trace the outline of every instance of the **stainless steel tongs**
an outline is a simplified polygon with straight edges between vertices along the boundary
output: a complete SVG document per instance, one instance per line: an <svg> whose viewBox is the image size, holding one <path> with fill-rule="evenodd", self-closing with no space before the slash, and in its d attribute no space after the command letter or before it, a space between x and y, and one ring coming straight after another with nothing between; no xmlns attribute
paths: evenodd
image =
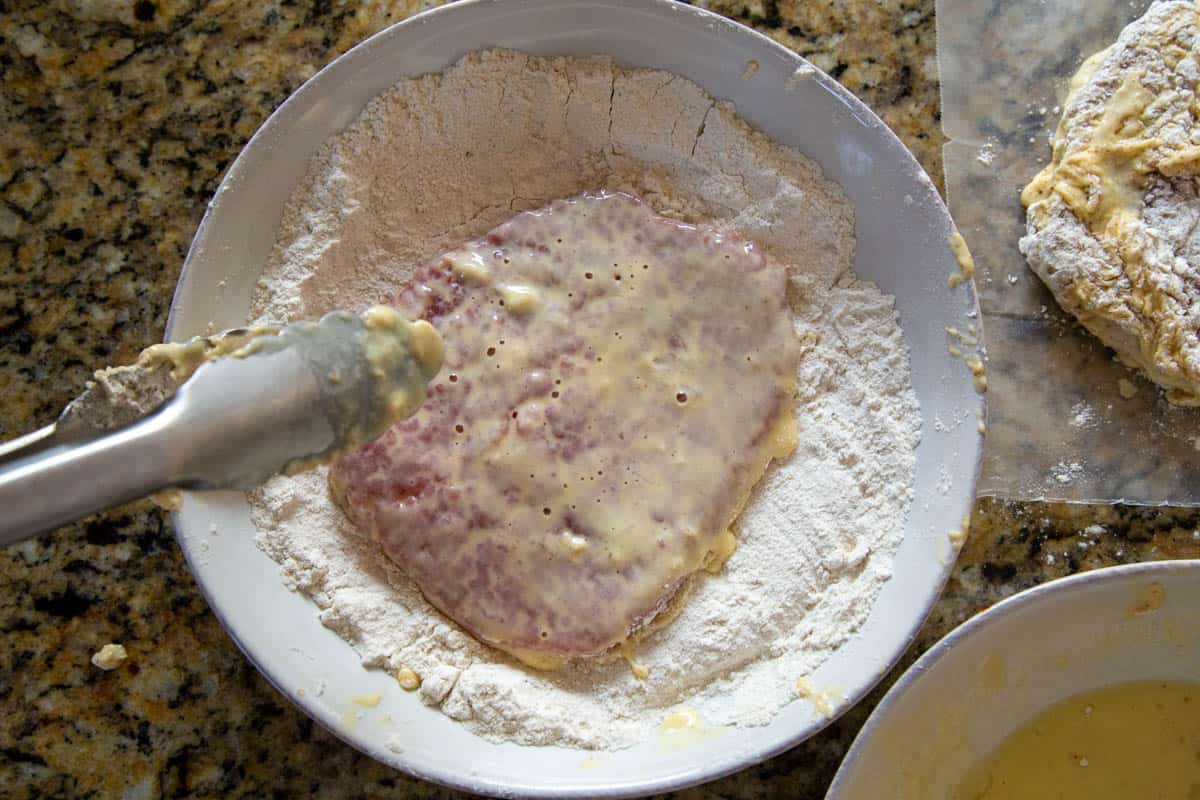
<svg viewBox="0 0 1200 800"><path fill-rule="evenodd" d="M249 489L288 467L335 454L366 429L379 433L379 381L411 380L413 375L384 375L370 361L361 342L365 321L350 312L333 312L319 322L288 325L276 334L259 338L249 354L204 361L163 404L145 416L111 430L99 429L73 402L55 423L0 446L0 547L75 520L105 508L168 489ZM419 378L421 390L431 374Z"/></svg>

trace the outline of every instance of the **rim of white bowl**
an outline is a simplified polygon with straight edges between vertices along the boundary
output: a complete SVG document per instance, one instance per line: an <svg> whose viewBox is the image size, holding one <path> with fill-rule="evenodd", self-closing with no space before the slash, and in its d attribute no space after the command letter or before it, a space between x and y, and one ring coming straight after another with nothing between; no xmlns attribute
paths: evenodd
<svg viewBox="0 0 1200 800"><path fill-rule="evenodd" d="M630 782L615 782L603 788L556 789L518 781L502 782L470 776L464 772L426 768L373 742L360 740L325 720L307 703L301 701L236 632L236 627L215 601L208 586L197 577L197 585L223 628L246 658L280 694L335 737L360 752L422 780L461 791L494 796L552 798L581 797L630 797L682 789L728 776L787 751L828 727L867 695L898 662L930 614L955 564L954 554L945 561L922 613L913 617L903 636L903 644L889 657L879 662L871 677L845 696L834 712L758 748L738 750L736 757L707 769ZM328 63L290 94L265 120L247 141L222 178L191 240L169 309L164 341L170 341L191 261L210 224L216 202L260 140L266 138L294 106L304 103L329 73L398 35L404 29L426 24L438 18L472 13L471 9L483 6L537 4L546 0L460 0L414 14L366 38ZM835 80L801 56L760 32L711 11L672 0L600 0L604 5L644 12L651 10L685 11L704 23L764 48L778 57L814 70L822 88L844 105L861 125L876 128L876 133L887 140L902 158L907 158L915 175L929 177L897 135L867 106ZM982 459L982 432L978 438L964 514L970 513ZM198 554L176 533L190 570L196 577ZM942 197L934 190L929 200L953 227L952 219ZM971 279L968 304L978 314L978 300ZM980 417L986 420L986 396L978 397ZM173 523L179 532L179 513L171 512Z"/></svg>

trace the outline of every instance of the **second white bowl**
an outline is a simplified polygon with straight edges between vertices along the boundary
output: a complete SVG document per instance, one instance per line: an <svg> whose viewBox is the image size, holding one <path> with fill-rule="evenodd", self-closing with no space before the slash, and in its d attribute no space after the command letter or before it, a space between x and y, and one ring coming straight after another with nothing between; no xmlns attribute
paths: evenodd
<svg viewBox="0 0 1200 800"><path fill-rule="evenodd" d="M1157 680L1200 681L1200 560L1125 565L1084 573L1038 586L995 605L950 633L916 662L885 696L856 739L831 787L826 800L940 800L952 798L968 770L1029 719L1059 701L1090 690L1130 681Z"/></svg>

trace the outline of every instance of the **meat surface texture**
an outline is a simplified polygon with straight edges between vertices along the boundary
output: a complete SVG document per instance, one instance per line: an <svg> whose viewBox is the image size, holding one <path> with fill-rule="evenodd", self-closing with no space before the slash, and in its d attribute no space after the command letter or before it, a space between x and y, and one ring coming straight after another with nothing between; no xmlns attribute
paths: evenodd
<svg viewBox="0 0 1200 800"><path fill-rule="evenodd" d="M771 460L789 454L795 445L793 405L800 352L786 298L786 272L739 237L662 218L629 194L589 193L514 217L482 239L428 263L390 300L405 316L431 321L446 341L445 364L419 413L333 465L329 476L334 498L355 524L370 533L435 606L480 639L538 667L554 666L566 658L602 654L658 615L690 574L718 564L733 545L730 526Z"/></svg>

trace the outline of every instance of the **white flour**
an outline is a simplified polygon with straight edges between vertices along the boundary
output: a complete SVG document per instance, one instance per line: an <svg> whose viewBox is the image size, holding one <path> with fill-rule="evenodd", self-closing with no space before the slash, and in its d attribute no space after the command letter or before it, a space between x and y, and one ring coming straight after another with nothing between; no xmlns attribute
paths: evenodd
<svg viewBox="0 0 1200 800"><path fill-rule="evenodd" d="M327 495L324 472L274 480L252 498L260 546L279 563L287 584L315 600L323 622L355 646L367 667L414 669L422 678L420 698L489 739L613 750L648 737L669 709L683 703L697 710L709 725L763 725L800 693L797 680L817 667L859 627L890 570L910 503L920 418L892 300L850 272L854 244L852 210L838 187L824 180L811 162L756 133L688 81L665 73L617 69L606 59L539 59L505 52L476 54L445 73L404 82L371 103L358 121L324 146L291 201L253 309L260 321L314 316L338 306L360 307L376 301L405 281L410 266L490 229L516 212L588 189L621 189L639 195L663 214L735 228L790 267L797 329L806 345L797 404L801 446L789 461L771 470L741 519L738 548L719 575L699 575L678 619L638 645L635 657L651 671L639 681L619 656L550 673L532 672L469 637L426 603L415 586L344 520Z"/></svg>

